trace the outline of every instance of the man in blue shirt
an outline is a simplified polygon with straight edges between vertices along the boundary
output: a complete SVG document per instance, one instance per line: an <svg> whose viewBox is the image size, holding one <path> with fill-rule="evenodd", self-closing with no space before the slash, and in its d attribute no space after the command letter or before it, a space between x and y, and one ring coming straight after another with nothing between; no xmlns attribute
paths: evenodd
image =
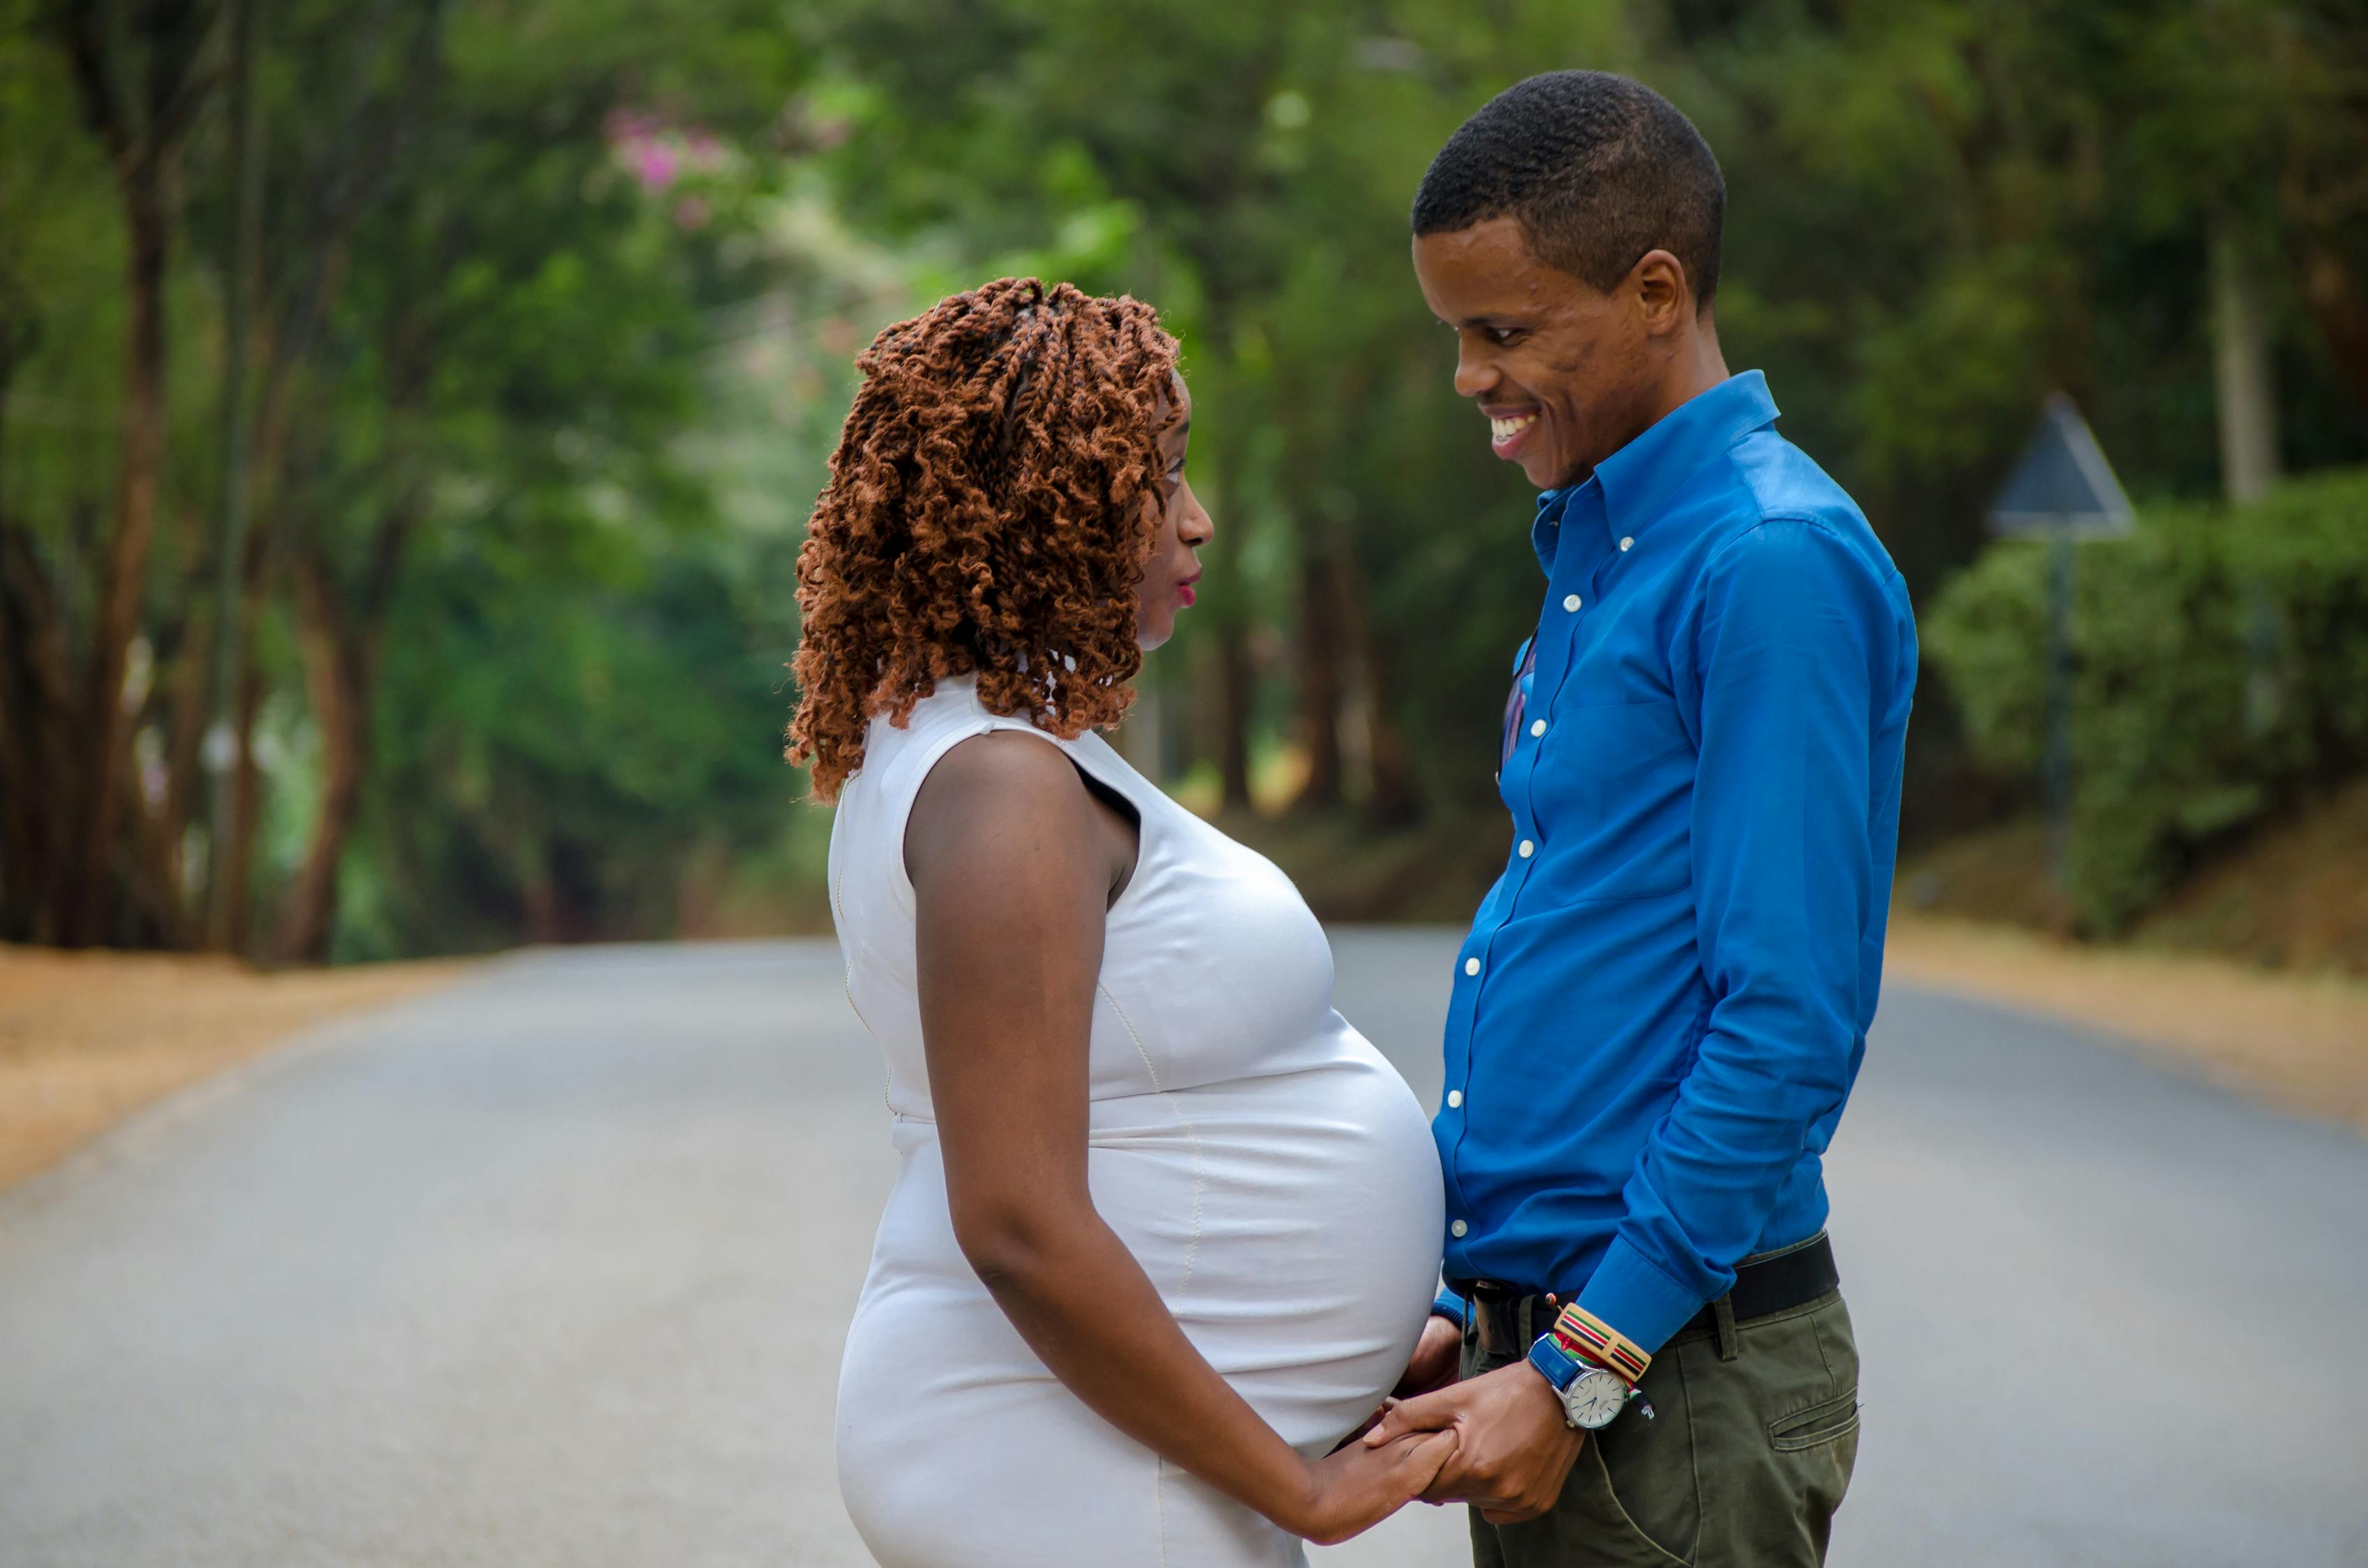
<svg viewBox="0 0 2368 1568"><path fill-rule="evenodd" d="M1531 540L1549 582L1537 627L1516 658L1497 786L1513 820L1512 853L1457 957L1436 1133L1449 1199L1443 1294L1406 1386L1373 1438L1454 1426L1461 1446L1429 1496L1471 1501L1480 1564L1819 1562L1857 1450L1857 1358L1827 1241L1821 1161L1851 1086L1876 1004L1917 643L1904 584L1854 503L1772 426L1778 411L1759 373L1728 374L1714 327L1724 181L1695 128L1649 88L1604 73L1559 72L1524 81L1480 109L1436 156L1414 202L1414 263L1427 302L1459 339L1455 386L1487 419L1494 449L1542 491Z"/></svg>

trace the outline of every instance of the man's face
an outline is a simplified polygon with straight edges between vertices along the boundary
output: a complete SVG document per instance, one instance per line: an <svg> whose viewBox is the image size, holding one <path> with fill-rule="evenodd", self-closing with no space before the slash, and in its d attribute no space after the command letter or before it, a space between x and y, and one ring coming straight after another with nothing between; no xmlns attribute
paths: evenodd
<svg viewBox="0 0 2368 1568"><path fill-rule="evenodd" d="M1487 416L1492 449L1502 459L1519 463L1531 484L1541 490L1576 483L1649 425L1649 346L1633 276L1608 294L1533 257L1518 220L1505 216L1459 231L1416 237L1413 262L1427 304L1458 335L1459 354L1453 385Z"/></svg>

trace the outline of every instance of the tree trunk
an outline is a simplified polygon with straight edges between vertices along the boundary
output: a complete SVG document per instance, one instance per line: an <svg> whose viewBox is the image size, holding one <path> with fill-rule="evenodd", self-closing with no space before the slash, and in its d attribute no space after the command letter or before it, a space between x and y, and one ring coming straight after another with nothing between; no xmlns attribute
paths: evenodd
<svg viewBox="0 0 2368 1568"><path fill-rule="evenodd" d="M169 853L170 888L176 902L185 903L190 890L182 849L198 804L201 745L206 727L208 648L212 624L205 609L193 609L184 627L172 665L167 712L165 796L158 821Z"/></svg>
<svg viewBox="0 0 2368 1568"><path fill-rule="evenodd" d="M262 98L254 90L254 70L261 41L263 0L238 0L233 32L230 108L234 215L222 286L225 303L220 474L215 554L218 579L214 605L214 639L208 690L208 840L211 853L204 893L203 922L208 946L219 950L229 946L228 907L234 880L222 875L222 856L235 842L235 781L248 735L232 718L246 679L253 622L243 599L253 574L247 570L251 480L258 467L250 435L248 364L263 201Z"/></svg>
<svg viewBox="0 0 2368 1568"><path fill-rule="evenodd" d="M1245 627L1237 620L1228 620L1218 628L1218 637L1221 803L1226 810L1252 809L1248 737L1253 678Z"/></svg>
<svg viewBox="0 0 2368 1568"><path fill-rule="evenodd" d="M314 552L300 552L291 571L302 627L301 639L310 705L321 736L322 755L319 809L304 860L291 886L276 945L278 956L290 962L324 961L335 918L338 872L345 846L357 815L368 760L369 677L359 635L347 623L327 566Z"/></svg>
<svg viewBox="0 0 2368 1568"><path fill-rule="evenodd" d="M2363 197L2356 157L2340 156L2331 159L2301 140L2290 140L2283 158L2277 193L2287 233L2291 235L2300 298L2359 402L2368 406L2368 290L2344 240L2368 212L2368 197Z"/></svg>
<svg viewBox="0 0 2368 1568"><path fill-rule="evenodd" d="M256 594L251 589L242 613L246 623L241 633L246 646L233 721L235 752L231 774L232 801L227 842L211 846L209 876L227 879L219 897L210 901L209 946L216 950L238 953L247 952L253 931L252 899L254 846L259 824L264 782L253 743L265 689L265 679L253 655Z"/></svg>
<svg viewBox="0 0 2368 1568"><path fill-rule="evenodd" d="M70 867L65 824L72 822L72 804L82 796L74 673L60 608L47 573L23 533L0 520L0 935L17 941L52 944Z"/></svg>
<svg viewBox="0 0 2368 1568"><path fill-rule="evenodd" d="M1331 809L1339 805L1343 797L1343 760L1340 732L1345 698L1344 665L1347 657L1339 604L1339 574L1330 551L1319 547L1304 549L1300 573L1301 590L1299 684L1301 730L1308 758L1308 775L1293 805L1302 809Z"/></svg>
<svg viewBox="0 0 2368 1568"><path fill-rule="evenodd" d="M153 537L165 438L165 349L162 299L168 240L161 161L153 157L139 160L123 176L129 256L127 275L129 314L122 444L119 458L115 522L99 585L85 700L86 730L83 773L88 780L60 935L68 946L95 945L108 935L117 886L116 851L131 725L121 701L130 646L137 632L148 552Z"/></svg>
<svg viewBox="0 0 2368 1568"><path fill-rule="evenodd" d="M2241 506L2259 499L2275 481L2280 468L2277 409L2269 327L2255 260L2236 223L2225 215L2213 222L2209 241L2217 422L2224 492L2231 502Z"/></svg>
<svg viewBox="0 0 2368 1568"><path fill-rule="evenodd" d="M2302 297L2358 401L2368 405L2368 289L2339 246L2326 234L2311 233L2304 236L2300 245Z"/></svg>
<svg viewBox="0 0 2368 1568"><path fill-rule="evenodd" d="M325 961L335 922L337 881L344 850L356 821L370 759L370 726L389 608L407 541L427 510L428 493L417 450L416 410L427 385L427 344L416 317L401 316L388 355L393 381L391 451L384 471L393 495L373 533L359 586L348 597L317 543L295 550L290 566L300 614L308 694L323 744L320 810L304 860L290 891L276 948L290 961Z"/></svg>
<svg viewBox="0 0 2368 1568"><path fill-rule="evenodd" d="M1390 703L1394 689L1387 653L1376 634L1368 610L1365 580L1352 552L1343 552L1338 581L1344 635L1361 666L1366 693L1364 707L1372 790L1365 809L1373 824L1382 827L1402 826L1414 821L1421 814L1408 750Z"/></svg>

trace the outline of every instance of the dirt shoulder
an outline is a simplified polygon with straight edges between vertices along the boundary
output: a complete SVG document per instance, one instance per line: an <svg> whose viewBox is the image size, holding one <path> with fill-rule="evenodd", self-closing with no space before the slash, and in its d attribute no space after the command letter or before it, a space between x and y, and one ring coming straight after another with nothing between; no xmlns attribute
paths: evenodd
<svg viewBox="0 0 2368 1568"><path fill-rule="evenodd" d="M2368 1134L2368 983L2341 976L2276 973L2191 953L2082 948L2015 929L1895 911L1886 953L1885 976L2057 1017L2116 1035L2138 1049L2176 1059L2233 1088L2251 1092L2296 1113L2340 1121Z"/></svg>
<svg viewBox="0 0 2368 1568"><path fill-rule="evenodd" d="M0 1188L48 1166L98 1132L180 1086L255 1054L291 1034L340 1013L391 1003L449 983L472 968L464 960L261 973L223 959L104 952L65 952L0 945Z"/></svg>

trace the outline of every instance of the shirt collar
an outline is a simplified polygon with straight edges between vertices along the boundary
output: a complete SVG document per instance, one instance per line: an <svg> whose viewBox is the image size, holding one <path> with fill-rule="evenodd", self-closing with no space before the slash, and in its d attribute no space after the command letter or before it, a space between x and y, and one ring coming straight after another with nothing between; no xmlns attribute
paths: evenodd
<svg viewBox="0 0 2368 1568"><path fill-rule="evenodd" d="M1645 532L1668 502L1689 478L1746 435L1771 424L1780 415L1760 370L1739 373L1690 399L1603 460L1586 482L1540 493L1531 540L1542 562L1551 574L1561 521L1576 498L1591 485L1600 492L1602 514L1612 534L1633 537Z"/></svg>

